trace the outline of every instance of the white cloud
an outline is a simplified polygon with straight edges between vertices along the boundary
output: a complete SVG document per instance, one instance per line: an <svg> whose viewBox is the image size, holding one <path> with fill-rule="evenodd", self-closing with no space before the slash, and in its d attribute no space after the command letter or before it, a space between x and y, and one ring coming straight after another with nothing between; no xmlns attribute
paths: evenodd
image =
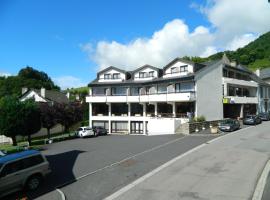
<svg viewBox="0 0 270 200"><path fill-rule="evenodd" d="M121 67L127 69L133 69L144 64L148 64L160 67L164 65L170 60L178 56L188 55L193 56L203 54L208 47L207 45L212 43L214 38L206 27L200 26L196 28L193 32L190 32L188 27L181 19L175 19L175 20L168 22L162 29L155 32L151 38L138 38L127 44L122 44L115 41L110 42L102 41L98 42L94 54L90 54L90 56L101 68L105 68L111 65ZM82 46L84 50L92 49L89 43Z"/></svg>
<svg viewBox="0 0 270 200"><path fill-rule="evenodd" d="M0 77L7 77L12 75L9 73L4 72L0 72Z"/></svg>
<svg viewBox="0 0 270 200"><path fill-rule="evenodd" d="M99 41L96 46L91 43L81 45L82 50L88 53L90 59L93 61L102 69L112 65L129 70L133 69L145 64L149 64L159 67L163 66L176 57L181 57L186 55L191 56L201 56L205 57L222 50L234 50L245 45L254 40L257 36L270 30L270 15L270 4L265 0L206 0L204 4L191 4L192 8L196 9L204 15L205 15L211 24L209 27L202 26L198 26L194 31L190 31L188 26L182 19L175 19L166 23L162 29L155 31L150 38L135 38L131 41L127 43L122 43L115 41Z"/></svg>
<svg viewBox="0 0 270 200"><path fill-rule="evenodd" d="M230 42L229 42L226 48L226 49L231 50L237 50L239 48L243 47L249 43L257 38L257 36L253 34L245 34L241 36L239 36L241 37L237 36Z"/></svg>
<svg viewBox="0 0 270 200"><path fill-rule="evenodd" d="M87 86L87 83L84 82L80 79L73 76L63 76L59 77L53 78L53 80L57 85L61 87L61 89L74 88L85 86Z"/></svg>
<svg viewBox="0 0 270 200"><path fill-rule="evenodd" d="M245 34L250 33L262 34L270 30L270 13L270 5L267 0L213 0L208 0L208 4L204 8L204 13L212 24L216 29L217 40L224 44L232 40L237 36L240 37Z"/></svg>

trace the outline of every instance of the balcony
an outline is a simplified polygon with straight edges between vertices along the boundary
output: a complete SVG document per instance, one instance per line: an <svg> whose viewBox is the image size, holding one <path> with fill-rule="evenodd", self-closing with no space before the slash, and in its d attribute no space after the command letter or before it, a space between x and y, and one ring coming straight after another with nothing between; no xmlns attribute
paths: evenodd
<svg viewBox="0 0 270 200"><path fill-rule="evenodd" d="M104 102L113 103L120 102L124 103L125 102L134 103L138 103L157 102L178 102L195 101L196 97L195 96L195 92L178 92L180 93L174 92L176 93L171 93L159 94L157 93L144 95L130 96L123 95L121 96L90 96L86 97L86 102L94 103L95 102Z"/></svg>
<svg viewBox="0 0 270 200"><path fill-rule="evenodd" d="M231 78L224 77L222 78L223 84L230 84L244 86L254 87L258 87L258 83L254 82L255 81L250 81L242 80Z"/></svg>
<svg viewBox="0 0 270 200"><path fill-rule="evenodd" d="M228 103L243 104L258 104L258 97L246 97L230 96L226 96L224 97L225 101L224 103Z"/></svg>

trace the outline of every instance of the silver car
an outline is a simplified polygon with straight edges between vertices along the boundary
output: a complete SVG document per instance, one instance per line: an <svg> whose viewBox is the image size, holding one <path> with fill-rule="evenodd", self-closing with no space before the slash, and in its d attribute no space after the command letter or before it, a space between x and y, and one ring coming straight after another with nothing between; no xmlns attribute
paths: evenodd
<svg viewBox="0 0 270 200"><path fill-rule="evenodd" d="M34 150L28 150L21 152L7 155L0 158L0 197L2 197L13 192L18 191L24 189L29 190L33 190L37 189L40 185L44 177L45 177L51 172L49 164L45 157L38 151Z"/></svg>

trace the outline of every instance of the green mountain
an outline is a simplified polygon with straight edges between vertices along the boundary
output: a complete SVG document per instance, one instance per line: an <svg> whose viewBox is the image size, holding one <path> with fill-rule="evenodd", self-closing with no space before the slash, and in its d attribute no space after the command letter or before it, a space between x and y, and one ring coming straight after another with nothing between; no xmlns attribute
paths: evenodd
<svg viewBox="0 0 270 200"><path fill-rule="evenodd" d="M0 75L0 98L4 96L10 95L14 95L19 96L21 93L22 87L34 88L39 89L43 87L49 90L60 90L60 88L56 85L54 83L51 79L45 72L39 71L27 66L19 71L18 75L14 76L2 77Z"/></svg>
<svg viewBox="0 0 270 200"><path fill-rule="evenodd" d="M201 62L213 60L220 59L225 52L226 54L230 60L234 60L238 63L248 66L251 70L253 70L270 67L270 32L267 32L252 42L242 48L240 48L235 51L226 51L217 53L210 56L206 58L194 57L188 58L190 57L183 57L189 59L195 62Z"/></svg>

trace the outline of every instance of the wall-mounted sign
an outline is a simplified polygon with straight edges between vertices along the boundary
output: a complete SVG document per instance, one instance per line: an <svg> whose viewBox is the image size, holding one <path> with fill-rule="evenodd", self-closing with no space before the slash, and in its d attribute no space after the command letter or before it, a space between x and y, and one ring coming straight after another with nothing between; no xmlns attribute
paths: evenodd
<svg viewBox="0 0 270 200"><path fill-rule="evenodd" d="M223 104L229 104L230 102L230 98L223 98Z"/></svg>

